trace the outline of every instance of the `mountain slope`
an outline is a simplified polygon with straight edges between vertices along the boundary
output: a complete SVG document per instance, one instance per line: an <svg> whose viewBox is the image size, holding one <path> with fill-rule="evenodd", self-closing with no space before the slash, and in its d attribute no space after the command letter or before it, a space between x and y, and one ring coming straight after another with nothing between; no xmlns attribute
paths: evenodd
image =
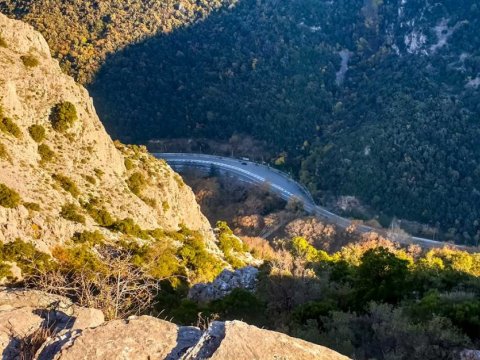
<svg viewBox="0 0 480 360"><path fill-rule="evenodd" d="M62 72L57 61L52 59L46 41L29 26L0 14L0 24L2 44L0 48L0 103L1 107L0 142L0 181L2 185L0 199L0 239L3 243L17 238L33 241L45 248L60 244L71 238L75 232L100 229L109 237L118 237L106 228L136 223L141 229L159 229L176 232L181 224L192 230L200 231L215 250L213 233L208 222L201 212L189 187L185 185L179 175L173 172L165 162L155 159L140 147L128 147L111 141L99 120L87 91Z"/></svg>
<svg viewBox="0 0 480 360"><path fill-rule="evenodd" d="M276 160L297 173L325 205L342 195L355 196L387 225L396 217L423 222L436 229L431 231L442 238L476 245L480 239L478 190L480 149L477 141L479 130L480 41L478 34L480 7L474 1L344 0L338 1L302 0L298 1L256 0L201 2L206 10L198 17L191 11L193 3L181 1L169 3L176 11L159 13L177 26L150 31L134 25L150 16L143 1L133 1L121 12L117 2L112 0L85 7L41 0L23 2L0 0L0 9L32 23L45 34L68 34L58 43L52 35L49 40L63 63L76 63L69 71L75 74L81 70L95 76L89 86L109 134L124 140L140 142L166 137L205 137L226 141L234 134L247 133L267 143ZM126 37L121 46L108 47L108 55L90 40L82 45L84 33L98 34L92 24L110 11L121 15L114 21L118 29L135 29L146 36ZM102 36L116 38L112 28ZM95 59L95 66L90 68L86 59ZM92 29L86 31L81 21L88 23ZM180 21L172 21L183 14Z"/></svg>

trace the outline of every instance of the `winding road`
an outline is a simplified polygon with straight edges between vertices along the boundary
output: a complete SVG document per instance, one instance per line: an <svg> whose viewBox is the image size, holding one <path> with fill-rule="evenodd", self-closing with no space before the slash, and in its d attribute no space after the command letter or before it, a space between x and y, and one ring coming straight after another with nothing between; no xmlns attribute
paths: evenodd
<svg viewBox="0 0 480 360"><path fill-rule="evenodd" d="M247 160L212 155L183 153L152 153L155 157L163 159L175 170L181 172L185 168L197 167L205 169L215 168L234 175L241 180L252 184L263 185L268 184L271 190L285 200L296 199L302 202L306 212L326 220L339 226L345 228L353 224L352 220L337 215L320 206L316 205L308 190L285 173L271 167ZM417 244L423 247L441 247L446 243L424 238L416 237L410 237L403 242ZM366 233L372 231L386 231L381 229L378 229L363 225L357 225L357 230L361 233Z"/></svg>

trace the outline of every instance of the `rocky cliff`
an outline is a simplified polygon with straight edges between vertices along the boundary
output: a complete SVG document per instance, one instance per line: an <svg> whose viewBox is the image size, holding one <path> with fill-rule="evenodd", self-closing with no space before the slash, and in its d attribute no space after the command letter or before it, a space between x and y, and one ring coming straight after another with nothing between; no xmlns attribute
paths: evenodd
<svg viewBox="0 0 480 360"><path fill-rule="evenodd" d="M46 250L69 239L76 232L99 229L108 237L116 236L106 228L114 221L130 219L142 229L160 229L173 232L183 223L188 229L201 231L208 240L214 238L210 225L202 214L191 190L165 162L152 158L143 147L127 146L113 142L106 132L96 113L87 91L62 72L56 60L52 59L48 46L43 37L30 26L0 14L0 150L0 240L6 242L19 238L26 241L34 241L40 249ZM210 241L210 248L217 247Z"/></svg>
<svg viewBox="0 0 480 360"><path fill-rule="evenodd" d="M32 358L41 360L52 359L64 360L69 359L130 359L153 359L186 360L213 359L224 360L228 359L245 360L259 359L334 360L342 360L347 358L327 348L271 331L260 329L239 321L213 322L205 331L195 327L180 327L169 322L148 316L132 317L127 320L119 320L104 322L102 313L97 310L78 307L71 304L68 299L36 291L12 290L2 290L0 294L0 350L4 358L10 359L25 358Z"/></svg>

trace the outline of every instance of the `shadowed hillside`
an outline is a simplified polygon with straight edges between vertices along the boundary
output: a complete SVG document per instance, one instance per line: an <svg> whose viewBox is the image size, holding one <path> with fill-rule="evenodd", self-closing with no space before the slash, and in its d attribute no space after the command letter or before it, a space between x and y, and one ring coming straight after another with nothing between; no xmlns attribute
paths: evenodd
<svg viewBox="0 0 480 360"><path fill-rule="evenodd" d="M466 4L460 11L451 1L435 6L387 1L380 3L347 0L334 3L311 1L284 2L244 0L233 7L223 8L201 21L168 34L162 34L127 48L110 56L90 87L98 109L110 132L124 140L137 142L166 137L204 137L226 140L236 133L246 133L266 142L274 152L278 164L296 172L323 204L331 203L340 195L354 195L381 215L379 221L388 226L393 216L419 221L436 227L441 237L471 244L478 244L479 208L476 185L480 181L479 156L478 92L475 79L480 70L479 54L474 46L478 7Z"/></svg>

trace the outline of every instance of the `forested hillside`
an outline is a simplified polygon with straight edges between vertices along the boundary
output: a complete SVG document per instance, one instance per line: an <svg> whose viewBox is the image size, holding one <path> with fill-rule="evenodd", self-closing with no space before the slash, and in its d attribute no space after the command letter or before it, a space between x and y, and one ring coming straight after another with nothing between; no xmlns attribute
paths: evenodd
<svg viewBox="0 0 480 360"><path fill-rule="evenodd" d="M87 1L77 0L70 1L28 0L0 0L0 11L29 23L42 33L50 45L55 57L59 59L63 69L82 83L90 82L108 54L160 32L169 33L177 28L187 25L206 16L217 7L227 4L234 0L183 0L175 1L135 0L131 1L113 0L104 1L98 0Z"/></svg>
<svg viewBox="0 0 480 360"><path fill-rule="evenodd" d="M0 9L31 22L45 34L66 69L85 81L95 74L89 86L103 120L110 133L124 140L140 142L166 137L202 137L226 139L236 133L248 133L265 142L286 162L283 166L295 170L321 201L337 195L353 195L388 217L395 216L421 221L441 228L443 238L474 244L478 243L480 204L478 200L480 175L478 135L479 131L480 39L478 32L480 9L474 0L448 1L433 4L427 1L385 0L343 0L334 2L319 0L282 1L272 0L150 2L137 0L127 3L113 1L72 3L37 1L22 2L2 0Z"/></svg>

